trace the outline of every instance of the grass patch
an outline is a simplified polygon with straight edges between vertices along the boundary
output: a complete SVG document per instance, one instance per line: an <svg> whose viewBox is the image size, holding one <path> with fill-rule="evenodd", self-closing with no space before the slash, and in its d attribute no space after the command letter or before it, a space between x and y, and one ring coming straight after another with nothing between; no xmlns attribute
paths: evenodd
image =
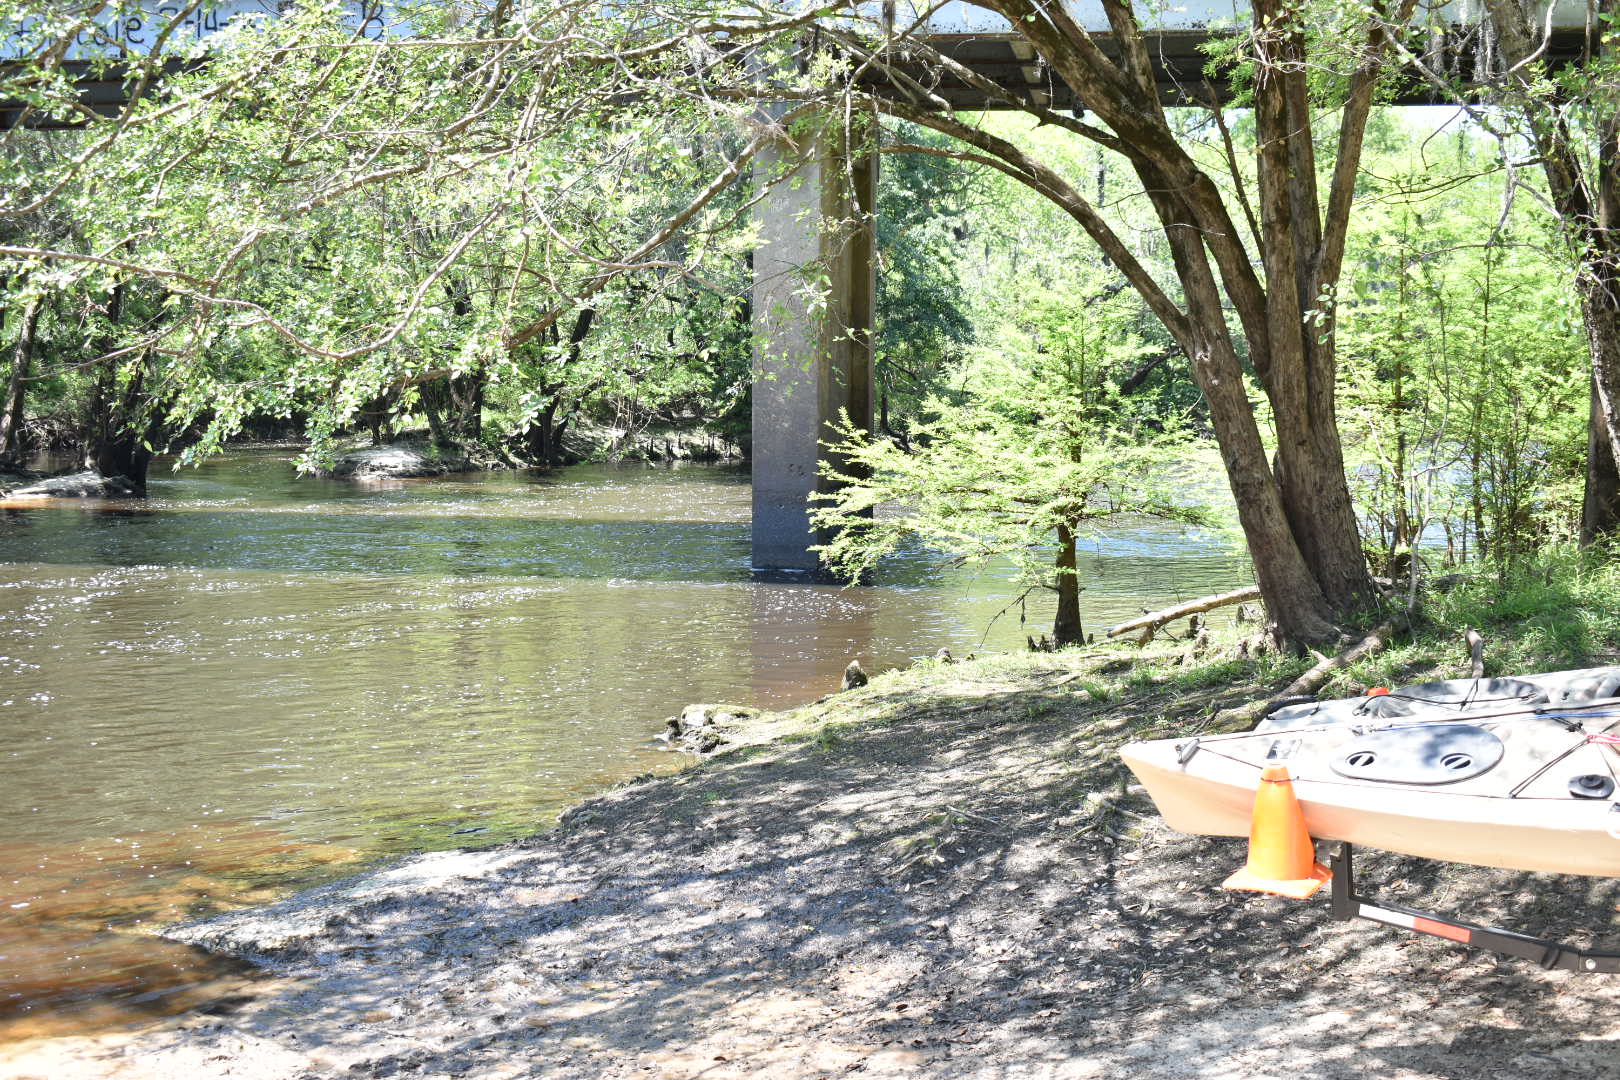
<svg viewBox="0 0 1620 1080"><path fill-rule="evenodd" d="M1599 553L1554 548L1533 561L1522 561L1502 574L1480 574L1449 591L1433 596L1425 606L1425 621L1455 644L1466 626L1476 627L1487 637L1486 668L1488 674L1581 667L1613 661L1620 653L1620 564Z"/></svg>
<svg viewBox="0 0 1620 1080"><path fill-rule="evenodd" d="M828 751L833 750L853 736L861 725L847 721L830 721L807 731L791 736L788 741L806 741L819 750Z"/></svg>
<svg viewBox="0 0 1620 1080"><path fill-rule="evenodd" d="M1397 687L1425 681L1469 677L1471 656L1463 635L1470 626L1485 638L1484 665L1487 676L1537 673L1620 663L1620 565L1610 553L1566 548L1552 549L1503 569L1476 566L1464 569L1452 588L1425 593L1412 634L1398 637L1391 647L1344 670L1322 689L1321 697L1354 695L1374 686Z"/></svg>
<svg viewBox="0 0 1620 1080"><path fill-rule="evenodd" d="M1170 675L1167 685L1177 690L1197 690L1242 681L1252 676L1258 666L1256 662L1242 659L1218 659L1206 663L1185 667Z"/></svg>
<svg viewBox="0 0 1620 1080"><path fill-rule="evenodd" d="M1107 702L1116 698L1119 692L1119 687L1115 684L1092 680L1079 680L1066 687L1067 692L1072 695L1082 692L1089 694L1092 700L1099 703Z"/></svg>

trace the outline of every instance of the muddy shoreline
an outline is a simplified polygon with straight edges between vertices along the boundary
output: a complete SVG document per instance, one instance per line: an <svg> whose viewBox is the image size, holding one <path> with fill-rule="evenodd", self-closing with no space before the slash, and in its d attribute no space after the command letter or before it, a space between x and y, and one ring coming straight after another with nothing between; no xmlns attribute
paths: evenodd
<svg viewBox="0 0 1620 1080"><path fill-rule="evenodd" d="M715 757L677 775L643 780L579 804L551 831L508 847L420 856L271 905L170 929L168 935L260 964L268 974L206 1010L136 1032L0 1047L0 1073L8 1077L788 1077L893 1076L990 1078L1352 1076L1463 1078L1620 1075L1620 981L1552 973L1369 925L1332 923L1325 898L1306 904L1226 893L1217 884L1242 858L1242 843L1172 835L1119 767L1112 748L1128 738L1189 731L1260 686L1144 675L1107 657L1014 657L894 674L816 705L748 722ZM1482 870L1373 855L1360 871L1388 897L1539 933L1612 943L1620 892L1612 881Z"/></svg>

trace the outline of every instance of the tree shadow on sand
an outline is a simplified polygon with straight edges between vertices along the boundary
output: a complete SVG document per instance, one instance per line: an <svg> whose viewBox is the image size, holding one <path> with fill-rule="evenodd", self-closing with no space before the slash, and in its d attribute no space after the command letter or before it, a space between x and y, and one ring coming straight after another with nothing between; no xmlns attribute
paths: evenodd
<svg viewBox="0 0 1620 1080"><path fill-rule="evenodd" d="M742 749L683 775L639 783L577 808L554 832L503 850L446 855L179 932L185 939L244 954L306 978L300 987L169 1038L258 1038L309 1055L311 1075L755 1076L910 1075L1024 1077L1259 1075L1488 1077L1587 1067L1612 1048L1614 991L1608 981L1549 972L1361 923L1332 923L1325 898L1307 904L1221 891L1217 884L1243 859L1242 843L1171 835L1132 790L1112 750L1124 739L1186 729L1187 717L1166 716L1163 693L1098 702L1063 689L953 698L948 687L932 708L866 693L861 730L830 728L797 742ZM1612 881L1463 868L1368 852L1357 874L1387 897L1554 937L1608 932L1620 892Z"/></svg>

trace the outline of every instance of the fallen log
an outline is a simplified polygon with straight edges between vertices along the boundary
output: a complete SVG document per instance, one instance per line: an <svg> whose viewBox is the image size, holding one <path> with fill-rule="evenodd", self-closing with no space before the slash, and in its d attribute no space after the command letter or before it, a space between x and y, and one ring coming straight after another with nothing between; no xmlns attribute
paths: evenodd
<svg viewBox="0 0 1620 1080"><path fill-rule="evenodd" d="M1217 713L1212 722L1212 730L1221 731L1249 730L1261 719L1286 704L1293 704L1303 697L1314 694L1332 674L1387 646L1393 633L1394 622L1386 622L1373 630L1359 642L1335 656L1322 659L1282 690L1271 697Z"/></svg>
<svg viewBox="0 0 1620 1080"><path fill-rule="evenodd" d="M1219 607L1259 599L1261 594L1258 586L1250 586L1222 594L1207 596L1149 613L1117 625L1108 630L1106 636L1112 638L1140 629L1146 629L1150 634L1164 624L1186 616L1207 611Z"/></svg>

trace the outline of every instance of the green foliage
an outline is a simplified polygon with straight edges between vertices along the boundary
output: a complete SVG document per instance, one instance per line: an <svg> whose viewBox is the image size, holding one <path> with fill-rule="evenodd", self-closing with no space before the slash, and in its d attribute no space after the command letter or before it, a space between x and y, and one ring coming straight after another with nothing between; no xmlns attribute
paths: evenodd
<svg viewBox="0 0 1620 1080"><path fill-rule="evenodd" d="M846 422L835 450L840 459L824 473L835 488L812 512L813 523L831 537L819 550L829 566L854 581L906 542L918 541L961 562L1010 559L1025 587L1055 587L1053 549L1061 536L1090 537L1104 520L1124 515L1144 515L1193 523L1208 520L1204 507L1186 501L1176 484L1176 460L1185 448L1185 434L1165 417L1150 425L1135 420L1121 407L1109 374L1132 364L1143 345L1118 325L1133 307L1104 292L1073 297L1066 320L1038 307L1031 333L1020 346L1003 351L980 349L960 373L953 399L932 398L913 430L913 449L863 433Z"/></svg>
<svg viewBox="0 0 1620 1080"><path fill-rule="evenodd" d="M877 278L879 322L875 346L876 374L880 389L880 419L893 431L905 431L927 397L940 393L974 337L972 314L961 280L963 271L960 246L968 234L968 214L976 185L975 173L951 159L917 154L890 154L880 175L877 227L880 266ZM899 133L910 143L944 148L948 141L942 136L906 126Z"/></svg>
<svg viewBox="0 0 1620 1080"><path fill-rule="evenodd" d="M592 42L606 52L659 30L657 19L629 26L608 12L537 10L522 15L537 42L524 64L468 62L497 49L502 28L435 4L400 12L418 33L447 43L427 49L356 40L338 5L298 4L278 18L234 23L197 71L165 76L112 139L105 123L49 136L20 129L2 134L0 214L12 243L58 255L8 258L0 290L47 289L55 298L33 410L54 407L54 393L79 394L98 379L140 383L142 421L156 438L186 438L191 461L258 418L299 419L313 441L309 463L322 459L339 433L361 424L385 430L425 421L454 439L514 446L541 411L559 420L590 411L632 430L664 419L735 424L747 371L747 330L736 323L747 280L746 186L734 185L697 207L684 230L658 243L659 229L691 203L739 148L737 117L713 102L612 100L623 74L539 42ZM592 337L574 348L548 330L571 322L587 297L598 315ZM51 73L47 58L33 70L9 70L7 87ZM49 381L61 372L85 372L78 386ZM78 321L75 334L57 333L57 316ZM653 77L666 59L653 56L638 77ZM496 430L480 430L486 407Z"/></svg>
<svg viewBox="0 0 1620 1080"><path fill-rule="evenodd" d="M1487 636L1491 672L1506 673L1518 670L1553 670L1613 661L1620 652L1620 567L1607 552L1578 552L1572 545L1552 546L1499 572L1470 577L1453 589L1430 597L1424 609L1429 623L1456 633L1458 627L1475 626Z"/></svg>
<svg viewBox="0 0 1620 1080"><path fill-rule="evenodd" d="M1371 685L1397 686L1426 680L1467 677L1470 669L1469 650L1463 636L1467 627L1479 630L1485 641L1485 668L1488 675L1565 670L1620 661L1620 565L1608 551L1579 551L1572 545L1556 545L1500 569L1472 564L1445 589L1425 593L1421 619L1410 638L1351 667L1323 692L1329 695L1356 693Z"/></svg>
<svg viewBox="0 0 1620 1080"><path fill-rule="evenodd" d="M1441 161L1415 162L1405 144L1395 160L1375 159L1373 182L1351 242L1351 268L1337 299L1341 370L1341 431L1375 563L1391 574L1403 572L1415 544L1443 537L1451 561L1486 555L1500 564L1576 533L1585 445L1587 360L1565 262L1549 223L1524 200L1504 214L1502 178L1491 169L1494 146L1466 127L1449 138L1455 152Z"/></svg>

